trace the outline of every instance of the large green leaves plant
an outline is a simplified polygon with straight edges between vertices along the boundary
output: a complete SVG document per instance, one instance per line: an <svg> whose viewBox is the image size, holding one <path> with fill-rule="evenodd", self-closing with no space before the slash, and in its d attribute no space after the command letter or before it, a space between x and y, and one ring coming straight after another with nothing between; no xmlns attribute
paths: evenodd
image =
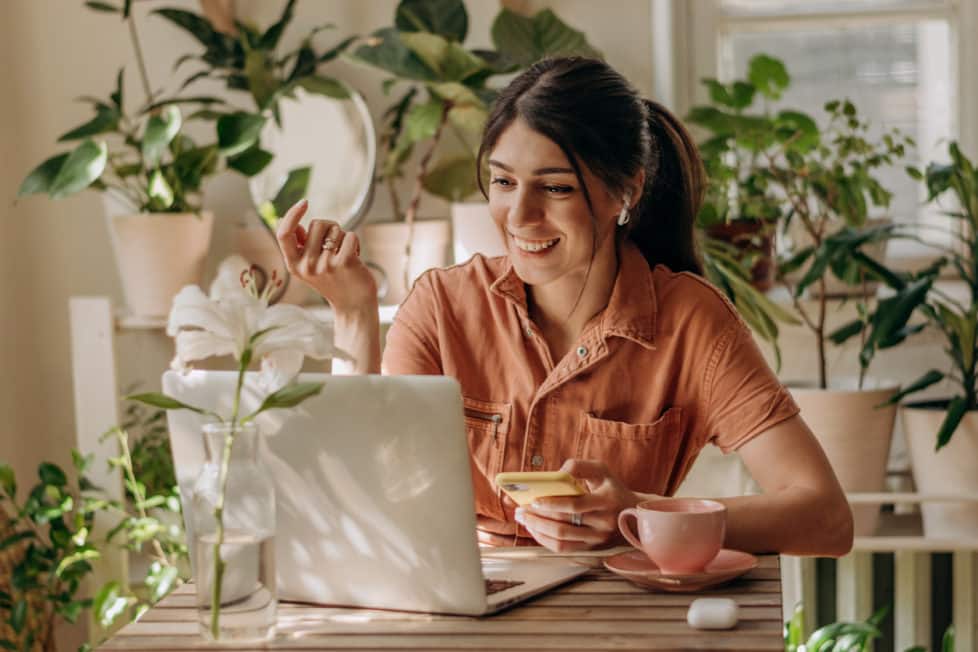
<svg viewBox="0 0 978 652"><path fill-rule="evenodd" d="M220 142L200 145L183 132L186 122L213 114L213 109L224 104L220 99L208 96L163 98L152 91L142 60L142 51L128 0L121 7L105 2L86 2L87 6L99 12L119 14L129 27L145 99L135 110L127 111L125 104L132 104L124 90L124 70L118 72L114 89L106 99L87 96L79 98L92 106L94 117L63 134L58 141L64 143L78 143L72 150L60 153L46 160L29 173L17 195L45 194L54 199L60 199L89 188L115 195L128 207L139 212L199 212L200 192L204 178L218 171L221 159L247 150L256 139L254 119L239 113L220 114L217 126ZM180 109L181 104L197 110L185 119ZM245 174L253 173L247 169L237 168Z"/></svg>
<svg viewBox="0 0 978 652"><path fill-rule="evenodd" d="M949 163L931 163L924 172L914 168L907 169L913 177L926 183L929 202L938 203L950 195L954 205L943 207L942 212L951 222L949 230L955 243L945 250L943 257L926 269L919 271L904 283L890 282L897 295L879 310L880 317L872 335L880 342L900 338L908 328L898 326L904 315L917 309L928 323L943 335L953 371L948 373L931 369L891 400L895 402L948 378L955 384L956 392L947 403L947 414L937 434L936 449L940 449L948 443L966 412L978 409L978 271L978 168L961 150L956 141L948 145ZM949 263L968 290L964 297L953 296L934 284L938 274ZM925 325L921 324L912 328L919 329Z"/></svg>
<svg viewBox="0 0 978 652"><path fill-rule="evenodd" d="M250 101L236 110L237 121L227 125L226 113L211 111L200 115L218 120L219 135L239 147L224 150L229 157L228 166L248 176L258 174L273 160L274 153L261 148L260 134L266 120L272 117L280 127L282 123L280 103L283 99L295 99L297 90L342 100L350 96L350 89L342 80L321 73L321 67L339 56L357 37L348 37L325 50L317 48L315 41L317 34L334 27L330 24L315 27L302 39L298 47L287 52L279 52L283 36L294 17L296 0L287 0L278 20L263 30L243 20L236 21L234 33L219 32L203 15L177 8L161 8L152 12L191 35L204 49L203 53L186 54L176 61L174 72L189 63L198 67L181 83L181 91L207 79L223 81L230 91L246 93ZM275 199L256 208L271 228L293 202L305 195L309 179L309 168L294 170L283 183ZM235 133L232 128L245 129L247 133Z"/></svg>
<svg viewBox="0 0 978 652"><path fill-rule="evenodd" d="M823 128L805 112L788 109L773 110L768 104L779 99L790 84L790 75L779 60L760 54L750 61L747 78L725 84L713 79L704 80L713 103L693 108L687 119L710 133L702 148L711 180L699 224L705 227L738 219L779 222L785 231L795 221L804 237L793 242L776 263L776 280L789 290L795 315L813 333L817 350L819 387L828 387L826 349L828 342L839 344L857 335L864 339L859 361L864 375L874 353L903 339L872 338L870 332L877 317L869 299L860 300L858 321L831 333L827 328L827 282L830 274L849 285L860 286L872 281L892 282L899 277L864 251L867 246L900 235L893 226L867 227L871 211L888 209L892 194L876 178L880 170L898 163L913 142L894 129L871 139L869 123L859 117L856 107L848 100L826 102ZM890 312L895 333L906 327L909 313ZM801 300L809 288L817 289L816 306L806 306Z"/></svg>
<svg viewBox="0 0 978 652"><path fill-rule="evenodd" d="M468 16L462 0L401 0L396 9L393 26L377 30L350 53L352 60L380 69L391 76L382 85L386 95L398 84L402 91L383 116L382 144L384 153L380 178L387 183L396 217L413 223L423 190L451 201L459 201L477 192L476 151L490 106L498 91L489 82L494 77L513 73L546 56L567 55L601 56L588 43L583 34L565 24L549 9L528 18L504 8L495 18L490 32L495 50L469 49L462 45L468 33ZM393 183L404 175L404 166L412 152L418 147L424 148L405 211ZM447 130L455 136L455 144L448 143L443 137Z"/></svg>

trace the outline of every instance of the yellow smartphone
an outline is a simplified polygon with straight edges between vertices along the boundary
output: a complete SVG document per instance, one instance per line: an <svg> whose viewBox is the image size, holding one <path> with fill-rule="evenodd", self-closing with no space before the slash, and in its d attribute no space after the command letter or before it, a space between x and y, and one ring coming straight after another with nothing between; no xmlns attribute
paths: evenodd
<svg viewBox="0 0 978 652"><path fill-rule="evenodd" d="M520 506L527 506L538 498L553 496L577 496L586 493L580 484L575 478L565 471L554 472L503 472L496 475L495 480L496 485Z"/></svg>

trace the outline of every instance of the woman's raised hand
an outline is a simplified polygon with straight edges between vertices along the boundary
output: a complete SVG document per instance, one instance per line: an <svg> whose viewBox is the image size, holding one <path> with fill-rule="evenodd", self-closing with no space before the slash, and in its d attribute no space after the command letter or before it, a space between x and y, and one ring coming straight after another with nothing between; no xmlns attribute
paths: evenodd
<svg viewBox="0 0 978 652"><path fill-rule="evenodd" d="M618 528L618 515L622 509L635 506L639 501L651 497L630 491L612 474L605 464L592 460L570 459L560 468L587 485L589 492L582 496L553 497L539 498L530 506L517 509L517 519L539 544L555 552L565 552L604 547L621 541Z"/></svg>
<svg viewBox="0 0 978 652"><path fill-rule="evenodd" d="M311 287L329 302L337 313L352 313L369 307L376 311L377 302L377 281L359 256L360 248L356 234L344 232L336 222L320 219L312 220L307 230L299 222L308 210L308 202L304 198L289 209L278 225L276 237L289 273Z"/></svg>

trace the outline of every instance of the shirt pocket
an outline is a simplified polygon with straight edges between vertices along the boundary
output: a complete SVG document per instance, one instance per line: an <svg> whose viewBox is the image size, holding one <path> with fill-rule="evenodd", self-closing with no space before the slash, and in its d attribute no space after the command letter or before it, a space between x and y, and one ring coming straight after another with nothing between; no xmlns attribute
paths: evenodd
<svg viewBox="0 0 978 652"><path fill-rule="evenodd" d="M504 453L510 428L512 403L488 401L463 396L466 433L473 470L473 480L476 496L477 510L485 515L501 519L505 517L502 505L501 493L494 485L494 476L502 470Z"/></svg>
<svg viewBox="0 0 978 652"><path fill-rule="evenodd" d="M659 419L649 424L636 424L599 418L590 413L585 414L581 435L577 449L577 458L601 461L632 491L662 494L666 491L680 449L682 436L682 407L672 407L665 411Z"/></svg>

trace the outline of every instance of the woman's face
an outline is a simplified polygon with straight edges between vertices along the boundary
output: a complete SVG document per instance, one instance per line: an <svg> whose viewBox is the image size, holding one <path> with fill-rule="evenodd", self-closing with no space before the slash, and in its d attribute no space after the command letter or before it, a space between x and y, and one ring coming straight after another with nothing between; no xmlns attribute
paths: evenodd
<svg viewBox="0 0 978 652"><path fill-rule="evenodd" d="M489 208L491 216L502 233L516 272L525 283L532 286L543 285L586 272L592 256L592 240L595 230L583 191L570 163L558 145L518 118L501 133L488 161L490 171ZM596 219L595 257L614 256L614 238L615 220L622 207L622 198L612 196L605 185L588 170L584 161L580 161L583 176L590 194Z"/></svg>

